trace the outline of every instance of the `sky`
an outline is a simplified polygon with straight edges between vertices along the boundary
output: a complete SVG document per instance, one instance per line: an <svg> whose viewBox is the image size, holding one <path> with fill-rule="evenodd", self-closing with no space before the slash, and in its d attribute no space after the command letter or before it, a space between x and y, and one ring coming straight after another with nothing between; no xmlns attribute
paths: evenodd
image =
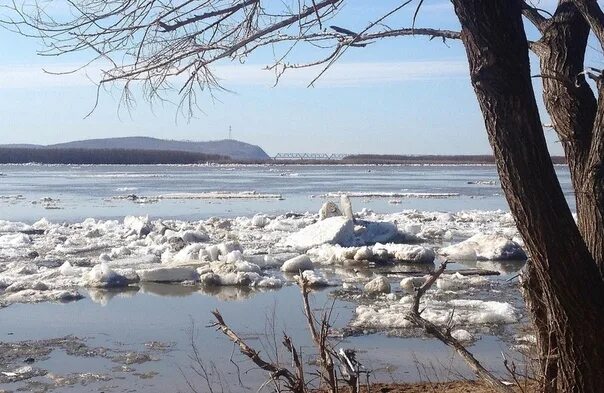
<svg viewBox="0 0 604 393"><path fill-rule="evenodd" d="M306 86L320 71L320 67L289 72L274 86L274 74L262 69L273 60L266 52L252 55L245 64L219 64L214 70L229 91L215 93L215 99L202 93L201 108L190 120L180 115L174 106L151 104L137 95L136 106L129 111L119 108L120 88L101 92L99 104L89 117L85 117L95 105L96 88L89 78L95 79L95 72L59 76L47 74L43 70L66 71L85 63L91 54L52 58L36 55L43 47L39 41L0 29L0 143L24 143L49 144L82 139L127 136L148 136L167 139L204 140L226 139L231 126L233 138L262 146L269 154L289 152L401 154L491 154L480 110L469 81L467 63L461 42L430 40L426 37L410 37L382 40L363 48L351 48L311 89ZM333 23L356 31L363 30L372 19L400 3L393 0L347 0L345 7ZM459 29L450 4L447 0L425 0L416 23L418 27ZM409 7L387 20L390 27L409 27L415 7ZM551 153L561 155L561 148L552 131L546 131ZM313 60L316 54L302 49L294 58ZM540 7L552 9L554 0L541 0ZM548 121L542 108L543 122Z"/></svg>

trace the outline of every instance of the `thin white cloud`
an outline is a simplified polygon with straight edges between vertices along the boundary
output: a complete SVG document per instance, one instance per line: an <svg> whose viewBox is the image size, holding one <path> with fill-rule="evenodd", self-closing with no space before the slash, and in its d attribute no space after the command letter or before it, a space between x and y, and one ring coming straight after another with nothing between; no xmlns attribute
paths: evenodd
<svg viewBox="0 0 604 393"><path fill-rule="evenodd" d="M417 80L452 78L462 77L468 73L468 67L465 61L456 60L444 61L378 62L346 63L336 63L316 82L315 87L343 87L356 86L379 85ZM243 67L230 65L218 67L216 73L226 84L241 85L274 85L275 77L274 72L264 70L260 67L248 65ZM305 87L321 72L321 66L312 68L294 69L288 70L279 82L279 86L296 87Z"/></svg>
<svg viewBox="0 0 604 393"><path fill-rule="evenodd" d="M19 64L13 65L4 65L0 66L0 89L27 89L46 88L69 87L91 85L93 80L97 80L100 73L92 69L84 70L80 70L76 72L71 72L80 66L73 64L27 65ZM65 74L57 75L61 73Z"/></svg>
<svg viewBox="0 0 604 393"><path fill-rule="evenodd" d="M317 87L345 87L383 85L418 80L461 78L468 74L467 62L459 60L433 60L428 61L337 63L323 75L315 85ZM49 74L42 70L47 70L54 73L64 73L76 69L77 65L68 64L43 65L24 65L0 66L0 89L34 89L88 86L99 79L100 70L90 68L69 74L59 75ZM264 69L263 65L221 65L214 67L215 74L227 86L248 86L271 87L275 81L275 73ZM320 73L321 67L290 70L279 81L279 87L305 87Z"/></svg>

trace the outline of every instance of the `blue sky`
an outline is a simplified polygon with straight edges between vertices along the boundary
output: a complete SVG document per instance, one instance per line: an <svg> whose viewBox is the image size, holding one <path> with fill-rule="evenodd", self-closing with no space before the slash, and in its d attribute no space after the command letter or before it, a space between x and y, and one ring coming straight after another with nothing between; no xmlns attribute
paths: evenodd
<svg viewBox="0 0 604 393"><path fill-rule="evenodd" d="M94 105L96 87L82 75L56 76L45 74L41 68L57 71L69 69L85 61L84 55L67 58L46 58L35 55L40 43L0 29L0 140L4 143L54 143L79 139L140 135L174 139L209 140L226 138L231 125L234 138L262 146L270 154L281 152L381 153L388 154L485 154L490 152L480 112L469 82L465 54L460 43L448 41L446 46L439 40L430 41L425 37L408 37L381 41L364 48L351 48L329 72L312 88L305 87L321 69L311 69L287 74L278 86L274 87L272 73L261 70L272 58L266 53L259 53L249 58L247 64L220 64L215 70L225 86L234 92L217 92L218 102L205 95L202 103L202 111L190 120L178 116L175 107L152 105L140 98L132 111L118 111L120 89L102 93L100 104L89 118L84 118ZM372 18L399 3L389 0L374 2L351 0L333 23L354 30L362 30ZM458 29L450 4L444 0L426 0L416 26ZM391 27L409 27L414 7L405 10L388 20ZM552 131L546 131L552 153L562 153ZM293 55L298 59L311 58L315 53L303 50ZM542 0L541 6L552 8L553 0Z"/></svg>

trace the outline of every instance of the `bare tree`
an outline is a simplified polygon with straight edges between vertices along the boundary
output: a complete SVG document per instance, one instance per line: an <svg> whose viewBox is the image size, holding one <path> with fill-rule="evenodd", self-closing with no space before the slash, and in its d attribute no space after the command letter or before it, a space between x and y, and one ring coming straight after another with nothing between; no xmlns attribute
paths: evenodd
<svg viewBox="0 0 604 393"><path fill-rule="evenodd" d="M416 17L424 0L404 0L377 19L368 21L364 29L355 32L337 24L337 15L347 0L303 0L275 2L256 0L67 0L71 17L64 18L41 3L14 2L12 18L5 21L16 31L43 39L48 49L42 54L51 56L86 50L109 67L102 74L100 84L123 83L125 101L130 100L129 87L134 82L142 82L148 99L163 99L167 90L175 88L180 94L184 108L194 108L198 91L221 87L212 70L212 66L223 61L244 61L249 54L262 48L280 46L283 51L269 67L279 78L287 69L315 66L322 67L318 77L351 48L367 47L377 39L411 36L461 40L467 52L471 79L483 116L507 200L531 257L523 282L527 303L536 324L544 391L587 392L604 392L604 378L599 377L604 364L604 341L599 333L604 321L604 88L601 70L584 68L588 36L592 32L604 50L604 15L596 0L559 0L556 11L551 15L522 0L451 0L461 27L461 32L414 26ZM537 107L529 63L529 49L539 57L544 101L567 157L575 193L578 221L574 220L561 189L548 152ZM296 46L310 45L325 51L322 56L302 64L287 61ZM405 7L413 7L413 17L408 26L388 26L389 18ZM528 42L524 23L533 24L541 35L540 39ZM586 81L586 76L596 81L592 86Z"/></svg>
<svg viewBox="0 0 604 393"><path fill-rule="evenodd" d="M236 1L228 0L186 0L170 1L148 0L66 0L70 12L53 9L53 2L13 0L4 25L22 34L39 38L45 43L47 49L39 53L44 56L57 56L87 50L93 57L85 66L96 61L103 69L99 87L119 83L123 88L123 101L127 104L132 100L131 87L134 81L142 83L146 97L151 100L165 100L169 91L177 90L181 99L181 108L189 112L197 106L197 93L222 88L211 66L223 61L245 61L249 54L261 48L284 44L286 49L268 68L274 71L277 79L288 69L332 64L350 47L364 47L378 38L417 35L446 38L459 38L459 33L445 30L412 28L392 29L382 24L387 18L415 0L407 1L368 25L360 34L327 23L337 14L346 0L314 0L275 2L255 0ZM302 43L328 51L324 57L311 63L299 64L288 63L287 58L294 48Z"/></svg>

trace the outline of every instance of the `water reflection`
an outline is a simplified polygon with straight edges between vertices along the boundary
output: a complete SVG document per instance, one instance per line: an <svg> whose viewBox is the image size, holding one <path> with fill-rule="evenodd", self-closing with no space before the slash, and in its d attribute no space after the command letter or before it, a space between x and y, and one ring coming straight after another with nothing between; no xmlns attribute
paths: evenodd
<svg viewBox="0 0 604 393"><path fill-rule="evenodd" d="M127 298L131 298L135 296L139 291L139 286L127 286L129 287L117 288L110 288L106 289L94 288L88 288L87 290L89 298L95 303L105 306L115 297Z"/></svg>
<svg viewBox="0 0 604 393"><path fill-rule="evenodd" d="M147 282L143 283L139 283L141 293L154 295L168 297L186 297L199 291L199 286L193 285L170 284L162 283L156 283Z"/></svg>
<svg viewBox="0 0 604 393"><path fill-rule="evenodd" d="M432 263L424 263L420 264L414 263L398 263L398 264L382 266L375 268L376 273L385 274L394 274L398 273L415 274L419 274L421 275L433 272L436 266Z"/></svg>
<svg viewBox="0 0 604 393"><path fill-rule="evenodd" d="M239 301L248 299L257 294L265 292L260 290L248 287L222 286L209 286L200 288L200 292L208 295L213 296L220 300L225 301Z"/></svg>
<svg viewBox="0 0 604 393"><path fill-rule="evenodd" d="M459 263L464 266L486 270L498 271L501 275L510 275L518 273L525 265L526 261L522 260L507 260L505 261L464 261Z"/></svg>
<svg viewBox="0 0 604 393"><path fill-rule="evenodd" d="M92 288L87 288L88 297L95 303L105 306L113 299L117 297L122 298L131 298L139 294L152 295L171 298L187 297L196 294L201 294L214 297L218 300L225 301L240 301L249 299L256 295L273 291L278 289L259 288L228 286L211 286L189 285L162 283L152 283L148 282L121 288L102 289Z"/></svg>

